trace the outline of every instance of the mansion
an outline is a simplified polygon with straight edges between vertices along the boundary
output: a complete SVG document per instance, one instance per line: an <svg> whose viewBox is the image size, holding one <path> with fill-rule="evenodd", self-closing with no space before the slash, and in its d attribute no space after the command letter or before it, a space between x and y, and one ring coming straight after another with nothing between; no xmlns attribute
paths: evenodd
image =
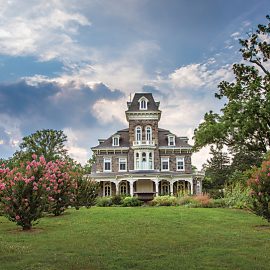
<svg viewBox="0 0 270 270"><path fill-rule="evenodd" d="M128 128L120 130L115 133L107 139L99 139L99 145L92 148L95 159L90 177L101 183L101 196L111 196L117 194L136 196L144 200L151 200L154 196L165 195L198 194L202 192L202 175L193 173L191 160L192 148L188 143L188 137L179 137L168 130L159 128L159 121L161 116L160 103L155 101L151 93L136 93L131 102L127 102L126 118L129 124Z"/></svg>

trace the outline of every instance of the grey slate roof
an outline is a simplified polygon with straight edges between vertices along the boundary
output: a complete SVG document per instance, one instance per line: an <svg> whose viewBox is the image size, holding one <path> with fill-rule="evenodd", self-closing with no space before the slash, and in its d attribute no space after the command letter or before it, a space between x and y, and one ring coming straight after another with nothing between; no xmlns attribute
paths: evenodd
<svg viewBox="0 0 270 270"><path fill-rule="evenodd" d="M129 141L129 129L127 128L118 131L107 139L102 143L92 148L92 149L111 148L124 147L128 147L130 146ZM175 146L168 146L168 139L167 135L172 134L169 130L167 130L159 128L158 130L159 136L159 146L177 147L191 147L187 142L186 144L185 140L181 139L180 138L176 136L175 139ZM119 146L112 146L112 137L117 134L121 136L120 137Z"/></svg>
<svg viewBox="0 0 270 270"><path fill-rule="evenodd" d="M168 146L168 139L167 135L172 134L169 130L167 130L159 128L158 131L159 142L159 146L163 146L174 147L191 147L185 140L178 138L180 137L175 136L175 146Z"/></svg>
<svg viewBox="0 0 270 270"><path fill-rule="evenodd" d="M158 111L159 109L159 102L155 102L154 97L153 99L152 93L135 93L135 94L132 101L127 103L128 107L128 111L142 111L140 110L139 109L139 102L138 102L140 98L144 96L144 97L148 99L148 102L147 111Z"/></svg>
<svg viewBox="0 0 270 270"><path fill-rule="evenodd" d="M92 149L107 148L124 147L129 147L129 129L127 128L118 131L107 139L102 143L92 148ZM112 146L112 137L117 134L118 135L120 135L119 146Z"/></svg>

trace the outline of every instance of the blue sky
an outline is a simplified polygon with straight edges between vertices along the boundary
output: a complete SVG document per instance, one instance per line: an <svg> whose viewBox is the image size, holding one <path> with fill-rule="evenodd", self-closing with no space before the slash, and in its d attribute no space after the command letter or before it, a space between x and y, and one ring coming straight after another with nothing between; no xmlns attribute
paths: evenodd
<svg viewBox="0 0 270 270"><path fill-rule="evenodd" d="M87 161L91 154L90 147L97 145L97 138L106 138L119 129L127 127L124 112L129 95L138 92L153 92L155 99L161 102L162 116L160 127L169 129L180 136L188 136L191 140L194 130L202 120L205 112L211 110L218 111L223 103L213 98L220 80L233 80L231 65L240 60L238 39L246 36L247 32L255 28L257 24L266 22L265 16L269 13L269 1L247 0L224 1L220 0L180 0L176 1L172 0L83 0L79 1L41 0L0 0L0 157L7 158L15 152L22 138L40 129L54 128L64 130L68 137L67 147L71 156L81 162ZM193 162L199 167L207 159L208 148L194 155Z"/></svg>

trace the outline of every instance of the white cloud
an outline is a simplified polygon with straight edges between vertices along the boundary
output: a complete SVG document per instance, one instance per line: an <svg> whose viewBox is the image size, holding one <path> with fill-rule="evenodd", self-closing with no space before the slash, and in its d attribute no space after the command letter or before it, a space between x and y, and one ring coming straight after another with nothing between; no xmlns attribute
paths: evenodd
<svg viewBox="0 0 270 270"><path fill-rule="evenodd" d="M39 59L45 61L56 58L62 61L80 56L86 57L86 50L77 44L74 35L76 35L80 26L89 26L90 22L86 17L74 10L73 1L63 3L61 0L33 1L18 1L0 1L0 8L1 23L0 30L0 49L2 54L15 55L34 55Z"/></svg>

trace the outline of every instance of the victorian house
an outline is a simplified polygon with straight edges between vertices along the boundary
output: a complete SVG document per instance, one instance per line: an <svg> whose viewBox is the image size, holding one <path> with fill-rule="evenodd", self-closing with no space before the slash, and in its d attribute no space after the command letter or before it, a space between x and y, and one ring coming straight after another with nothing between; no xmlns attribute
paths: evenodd
<svg viewBox="0 0 270 270"><path fill-rule="evenodd" d="M137 196L141 199L151 199L155 196L162 195L195 194L201 193L202 179L200 175L192 173L192 165L191 161L192 147L188 143L188 137L179 137L168 130L159 128L159 121L161 116L160 103L155 101L151 93L136 93L131 102L127 102L126 118L129 124L128 128L120 130L115 133L107 139L99 139L99 145L92 148L93 153L96 159L92 169L91 177L101 183L101 196L110 196L116 194L128 194L131 196Z"/></svg>

